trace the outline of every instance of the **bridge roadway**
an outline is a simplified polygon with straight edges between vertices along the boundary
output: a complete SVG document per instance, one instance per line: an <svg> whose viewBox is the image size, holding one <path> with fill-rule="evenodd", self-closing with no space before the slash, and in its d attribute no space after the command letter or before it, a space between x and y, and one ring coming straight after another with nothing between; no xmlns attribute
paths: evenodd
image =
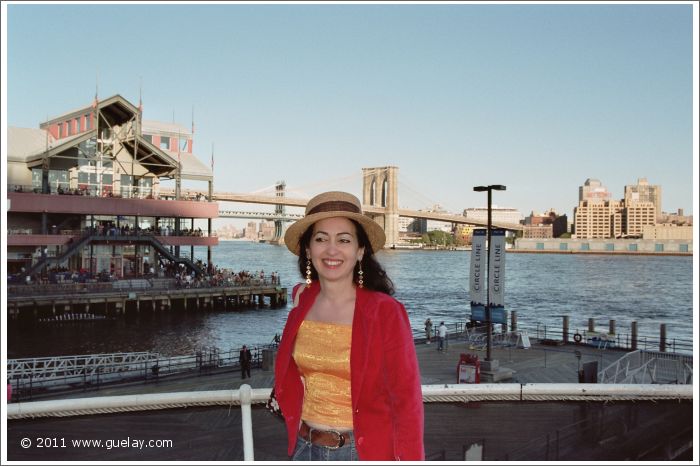
<svg viewBox="0 0 700 466"><path fill-rule="evenodd" d="M306 207L308 199L235 193L215 192L213 196L213 201L274 205L281 205L293 207ZM461 215L405 209L398 209L399 217L405 217L448 222L459 224L465 224L483 227L487 227L487 222L467 218ZM304 215L288 214L282 215L272 212L268 213L235 211L226 210L219 213L220 217L229 218L258 218L270 220L295 221ZM492 222L493 228L501 228L512 231L522 231L522 225L502 222ZM386 209L382 207L362 205L363 210L366 214L379 215L385 215ZM206 197L206 193L202 193L184 190L183 194L194 198L199 194ZM161 190L161 196L168 197L174 197L174 190Z"/></svg>

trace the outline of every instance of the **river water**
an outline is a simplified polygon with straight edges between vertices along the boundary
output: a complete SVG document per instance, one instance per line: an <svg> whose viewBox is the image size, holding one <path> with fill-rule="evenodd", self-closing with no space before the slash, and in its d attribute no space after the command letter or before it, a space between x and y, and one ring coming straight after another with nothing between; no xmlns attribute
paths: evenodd
<svg viewBox="0 0 700 466"><path fill-rule="evenodd" d="M517 311L519 328L547 328L561 330L562 315L570 315L570 331L586 330L588 318L596 318L596 330L607 331L610 318L616 320L617 334L629 333L630 322L637 321L639 334L659 339L659 324L666 323L668 337L691 342L693 335L693 280L692 257L537 254L511 254L506 255L505 309ZM188 354L205 347L216 347L226 350L245 344L252 345L270 343L275 333L281 333L291 302L286 308L178 313L147 313L114 321L75 322L30 325L8 324L8 358L142 351L152 351L167 355ZM436 325L443 319L446 323L465 322L469 314L468 280L470 251L431 251L385 250L377 256L396 285L395 297L405 304L413 328L419 332L428 316ZM292 286L301 281L294 256L283 246L236 241L223 241L213 251L214 262L219 266L235 270L264 271L267 277L273 271L280 273L282 285L291 293ZM206 258L206 250L195 248L195 258Z"/></svg>

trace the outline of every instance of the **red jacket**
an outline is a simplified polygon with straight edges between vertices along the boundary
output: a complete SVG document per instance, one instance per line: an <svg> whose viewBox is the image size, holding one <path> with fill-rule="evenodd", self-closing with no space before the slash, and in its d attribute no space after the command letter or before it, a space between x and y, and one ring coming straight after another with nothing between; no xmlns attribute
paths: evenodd
<svg viewBox="0 0 700 466"><path fill-rule="evenodd" d="M350 366L351 370L351 391L355 442L360 460L424 460L423 432L425 428L420 376L410 323L403 305L387 294L357 288L352 332ZM288 454L293 455L300 423L304 390L299 371L291 355L299 328L320 290L319 282L315 282L302 292L298 305L289 314L278 351L275 368L275 393L281 410L285 417L288 435ZM295 294L300 284L293 289Z"/></svg>

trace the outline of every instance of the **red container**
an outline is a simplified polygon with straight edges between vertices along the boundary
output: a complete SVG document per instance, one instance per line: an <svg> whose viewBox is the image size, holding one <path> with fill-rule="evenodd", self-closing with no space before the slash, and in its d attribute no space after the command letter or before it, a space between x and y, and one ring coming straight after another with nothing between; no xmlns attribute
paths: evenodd
<svg viewBox="0 0 700 466"><path fill-rule="evenodd" d="M469 354L461 353L457 368L457 383L480 383L480 364L478 356Z"/></svg>

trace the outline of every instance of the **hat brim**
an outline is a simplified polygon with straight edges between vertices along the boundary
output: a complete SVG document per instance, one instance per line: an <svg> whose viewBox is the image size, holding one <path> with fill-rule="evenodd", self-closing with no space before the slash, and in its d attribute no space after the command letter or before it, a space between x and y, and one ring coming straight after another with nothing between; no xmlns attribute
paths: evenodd
<svg viewBox="0 0 700 466"><path fill-rule="evenodd" d="M386 241L386 237L383 229L375 221L363 214L340 211L332 211L330 212L321 212L308 215L292 224L286 231L284 238L285 244L290 251L297 256L300 254L299 243L302 236L310 226L319 221L327 218L342 217L354 220L361 225L367 235L374 253L383 248Z"/></svg>

